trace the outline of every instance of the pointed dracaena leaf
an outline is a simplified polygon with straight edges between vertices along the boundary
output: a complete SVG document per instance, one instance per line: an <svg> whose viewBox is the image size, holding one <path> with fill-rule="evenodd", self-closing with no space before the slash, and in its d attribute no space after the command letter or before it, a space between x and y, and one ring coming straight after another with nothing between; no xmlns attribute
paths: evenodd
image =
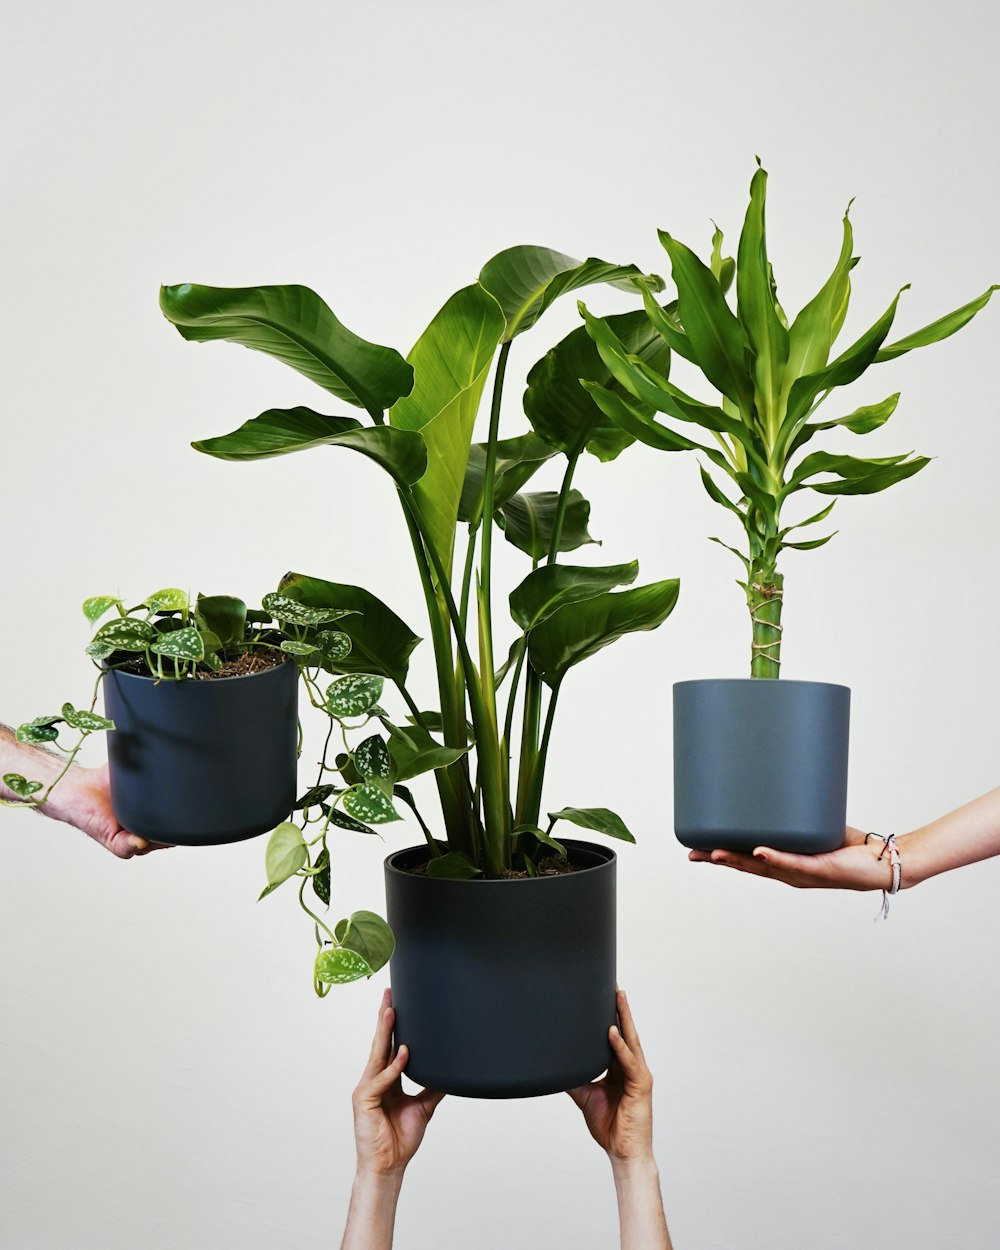
<svg viewBox="0 0 1000 1250"><path fill-rule="evenodd" d="M248 421L230 434L197 441L192 444L195 449L219 459L234 461L258 460L324 446L341 447L357 451L376 462L403 487L411 485L422 476L427 464L426 448L419 434L386 426L363 427L356 419L324 415L305 407L290 409L271 409Z"/></svg>
<svg viewBox="0 0 1000 1250"><path fill-rule="evenodd" d="M202 638L198 630L192 626L169 632L158 637L150 645L150 650L159 655L172 659L197 662L204 658L205 652Z"/></svg>
<svg viewBox="0 0 1000 1250"><path fill-rule="evenodd" d="M376 705L384 685L384 678L366 674L351 674L340 678L329 685L326 695L326 708L335 717L356 717L365 715Z"/></svg>
<svg viewBox="0 0 1000 1250"><path fill-rule="evenodd" d="M894 359L912 350L938 342L950 336L966 325L974 316L986 306L992 295L1000 286L993 285L983 294L960 308L942 317L910 335L880 348L875 358L876 362L880 362Z"/></svg>
<svg viewBox="0 0 1000 1250"><path fill-rule="evenodd" d="M557 450L535 434L528 434L498 442L494 480L494 508L498 509L518 491L544 463L557 454ZM457 519L477 527L482 519L487 451L487 444L478 443L471 446Z"/></svg>
<svg viewBox="0 0 1000 1250"><path fill-rule="evenodd" d="M468 856L460 852L449 852L441 856L429 859L427 863L426 875L432 878L465 880L481 875L481 871Z"/></svg>
<svg viewBox="0 0 1000 1250"><path fill-rule="evenodd" d="M331 630L318 632L315 637L315 644L321 653L326 664L338 664L351 653L352 645L350 637L342 631Z"/></svg>
<svg viewBox="0 0 1000 1250"><path fill-rule="evenodd" d="M95 596L85 600L82 606L83 612L87 620L92 626L111 608L122 603L119 598L110 596Z"/></svg>
<svg viewBox="0 0 1000 1250"><path fill-rule="evenodd" d="M791 549L803 551L819 548L829 542L839 531L834 532L821 538L807 541L790 542L782 541L780 545L782 549Z"/></svg>
<svg viewBox="0 0 1000 1250"><path fill-rule="evenodd" d="M361 833L373 836L378 836L376 831L361 821L355 819L338 808L334 808L329 812L331 824L348 831Z"/></svg>
<svg viewBox="0 0 1000 1250"><path fill-rule="evenodd" d="M656 629L670 614L678 598L679 581L671 579L621 592L603 594L589 600L561 607L528 634L529 658L534 669L548 685L557 685L570 668L629 633Z"/></svg>
<svg viewBox="0 0 1000 1250"><path fill-rule="evenodd" d="M335 791L335 786L328 784L321 784L310 788L297 800L294 810L301 810L321 804L327 800Z"/></svg>
<svg viewBox="0 0 1000 1250"><path fill-rule="evenodd" d="M699 466L703 486L710 497L713 501L733 512L740 518L741 522L745 523L746 515L744 511L725 494L710 475L706 471L703 466Z"/></svg>
<svg viewBox="0 0 1000 1250"><path fill-rule="evenodd" d="M111 620L101 627L93 641L103 646L111 646L115 650L135 652L143 652L157 634L152 625L145 621L129 617Z"/></svg>
<svg viewBox="0 0 1000 1250"><path fill-rule="evenodd" d="M247 620L247 607L243 600L230 596L207 596L199 595L196 601L195 610L199 625L215 634L219 641L220 648L226 648L244 640Z"/></svg>
<svg viewBox="0 0 1000 1250"><path fill-rule="evenodd" d="M845 455L837 455L825 452L815 452L803 458L795 470L786 487L786 494L798 489L811 478L821 474L832 474L848 480L862 480L885 469L897 466L906 460L909 453L874 459L866 459Z"/></svg>
<svg viewBox="0 0 1000 1250"><path fill-rule="evenodd" d="M563 858L567 858L567 850L564 845L536 825L521 825L514 830L515 834L523 833L528 834Z"/></svg>
<svg viewBox="0 0 1000 1250"><path fill-rule="evenodd" d="M779 538L784 539L786 535L796 529L817 523L823 520L831 513L837 502L836 498L819 511L802 521L798 522L786 527L779 532Z"/></svg>
<svg viewBox="0 0 1000 1250"><path fill-rule="evenodd" d="M355 613L352 608L327 606L319 607L311 607L280 592L271 592L264 596L262 602L264 608L277 620L299 625L314 626L339 620Z"/></svg>
<svg viewBox="0 0 1000 1250"><path fill-rule="evenodd" d="M476 283L455 293L439 311L407 357L415 370L415 383L412 392L392 407L389 423L400 430L420 431L427 449L428 469L411 493L424 536L432 544L446 570L451 568L455 529L479 403L495 351L503 333L504 321L498 303Z"/></svg>
<svg viewBox="0 0 1000 1250"><path fill-rule="evenodd" d="M433 770L450 766L467 753L471 747L449 747L440 743L426 730L418 726L400 727L387 724L390 734L388 749L395 768L397 781L404 781Z"/></svg>
<svg viewBox="0 0 1000 1250"><path fill-rule="evenodd" d="M59 732L53 723L36 724L31 722L19 726L16 732L16 742L27 745L40 745L57 740Z"/></svg>
<svg viewBox="0 0 1000 1250"><path fill-rule="evenodd" d="M569 456L584 447L602 461L612 460L633 441L632 437L607 418L590 393L579 384L581 379L596 382L613 390L619 387L585 326L580 326L547 353L529 372L524 397L524 410L533 427L542 438ZM627 354L636 356L665 377L669 367L669 350L645 313L640 310L607 318L607 323Z"/></svg>
<svg viewBox="0 0 1000 1250"><path fill-rule="evenodd" d="M750 200L739 244L737 263L737 286L738 318L746 333L753 356L755 405L760 416L770 428L778 429L779 407L785 368L789 353L789 333L780 316L772 286L772 276L767 254L765 215L767 173L759 167L751 183Z"/></svg>
<svg viewBox="0 0 1000 1250"><path fill-rule="evenodd" d="M270 836L266 850L265 861L268 884L274 886L281 884L307 865L308 861L308 851L304 843L301 830L291 822L283 822L277 826Z"/></svg>
<svg viewBox="0 0 1000 1250"><path fill-rule="evenodd" d="M373 971L377 971L387 964L395 949L395 939L390 927L383 918L370 911L361 910L353 913L349 919L339 921L334 930L336 938L341 947L352 951L363 958Z"/></svg>
<svg viewBox="0 0 1000 1250"><path fill-rule="evenodd" d="M559 496L557 492L527 492L515 495L499 510L499 520L507 540L535 560L540 560L548 554L551 545L558 508ZM594 541L588 530L590 503L574 488L569 493L558 546L560 552L571 551Z"/></svg>
<svg viewBox="0 0 1000 1250"><path fill-rule="evenodd" d="M833 420L813 423L809 422L802 425L792 442L789 449L790 455L797 451L817 433L842 426L854 433L864 434L881 427L895 411L901 394L897 392L877 404L860 407L846 416Z"/></svg>
<svg viewBox="0 0 1000 1250"><path fill-rule="evenodd" d="M327 947L319 952L315 960L314 974L316 981L325 984L346 984L373 975L373 971L364 958L352 950L342 947Z"/></svg>
<svg viewBox="0 0 1000 1250"><path fill-rule="evenodd" d="M373 782L367 781L358 786L354 787L343 796L343 805L348 814L364 824L377 824L393 822L401 819L391 800L379 786Z"/></svg>
<svg viewBox="0 0 1000 1250"><path fill-rule="evenodd" d="M543 566L531 572L512 593L509 600L512 619L526 632L564 606L589 599L620 586L633 583L638 573L638 563L634 561L628 564L599 567L588 567L556 564Z"/></svg>
<svg viewBox="0 0 1000 1250"><path fill-rule="evenodd" d="M72 704L67 702L62 707L62 717L71 728L86 732L106 731L115 729L114 721L87 710L76 710Z"/></svg>
<svg viewBox="0 0 1000 1250"><path fill-rule="evenodd" d="M849 477L839 481L815 483L809 483L810 488L822 494L835 495L856 495L877 493L913 476L930 463L929 457L918 457L893 465L889 465L860 477Z"/></svg>
<svg viewBox="0 0 1000 1250"><path fill-rule="evenodd" d="M754 386L748 366L749 346L744 329L730 309L716 278L692 251L661 230L660 239L671 260L673 278L678 290L678 316L686 332L692 358L714 387L734 402L747 418L754 412Z"/></svg>
<svg viewBox="0 0 1000 1250"><path fill-rule="evenodd" d="M225 340L268 354L293 368L340 399L374 413L388 409L399 397L408 393L413 383L413 371L395 350L368 342L347 330L319 296L307 287L294 285L231 289L185 284L160 288L160 308L185 339L196 341Z"/></svg>
<svg viewBox="0 0 1000 1250"><path fill-rule="evenodd" d="M316 871L312 878L312 886L315 894L325 905L329 906L331 894L331 868L329 850L324 846L315 864Z"/></svg>
<svg viewBox="0 0 1000 1250"><path fill-rule="evenodd" d="M479 276L479 282L494 298L502 310L507 325L502 337L507 341L531 327L551 304L562 294L596 283L605 283L631 292L636 289L636 280L642 278L660 290L663 282L654 275L644 275L633 265L619 266L594 258L581 261L544 247L520 244L502 251L486 263Z"/></svg>
<svg viewBox="0 0 1000 1250"><path fill-rule="evenodd" d="M338 670L376 673L390 678L398 684L406 681L410 654L420 640L404 622L376 597L360 587L333 583L297 573L287 573L281 582L280 590L303 606L322 607L333 602L357 614L342 619L337 630L347 634L352 645L350 652L329 663Z"/></svg>
<svg viewBox="0 0 1000 1250"><path fill-rule="evenodd" d="M730 257L722 257L722 246L724 239L723 232L713 222L714 228L712 243L712 250L709 267L724 293L728 291L736 274L736 261Z"/></svg>
<svg viewBox="0 0 1000 1250"><path fill-rule="evenodd" d="M722 547L735 556L740 561L744 568L748 577L750 572L750 563L748 559L735 548L727 544L717 537L709 537L710 541ZM744 583L737 583L741 585Z"/></svg>
<svg viewBox="0 0 1000 1250"><path fill-rule="evenodd" d="M304 642L296 640L283 639L280 644L280 649L294 656L303 657L317 653L319 647L314 643Z"/></svg>
<svg viewBox="0 0 1000 1250"><path fill-rule="evenodd" d="M23 775L15 773L8 773L3 776L4 785L17 797L23 799L28 799L43 788L43 783L36 781L29 781Z"/></svg>
<svg viewBox="0 0 1000 1250"><path fill-rule="evenodd" d="M146 606L153 612L186 612L189 607L189 596L185 591L175 588L164 588L151 595L144 601Z"/></svg>
<svg viewBox="0 0 1000 1250"><path fill-rule="evenodd" d="M376 734L371 736L360 743L354 753L354 764L359 775L366 780L380 779L387 780L392 777L393 767L387 745L381 736Z"/></svg>
<svg viewBox="0 0 1000 1250"><path fill-rule="evenodd" d="M816 373L826 367L830 353L844 319L850 295L850 273L857 260L852 256L853 234L849 216L850 204L843 218L843 237L841 250L833 272L821 289L794 319L789 331L789 350L783 392L786 398L793 383L800 377Z"/></svg>
<svg viewBox="0 0 1000 1250"><path fill-rule="evenodd" d="M570 807L548 814L551 821L563 820L583 828L601 833L633 844L636 840L617 813L605 808L578 808Z"/></svg>

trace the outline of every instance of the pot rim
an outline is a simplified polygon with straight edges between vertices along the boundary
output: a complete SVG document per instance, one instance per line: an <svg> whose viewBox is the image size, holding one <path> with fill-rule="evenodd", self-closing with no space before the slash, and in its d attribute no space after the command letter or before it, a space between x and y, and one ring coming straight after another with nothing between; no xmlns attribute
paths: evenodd
<svg viewBox="0 0 1000 1250"><path fill-rule="evenodd" d="M813 687L843 690L850 692L851 688L843 683L788 678L724 677L702 677L673 682L673 690L686 686L697 686L709 684L721 684L760 687Z"/></svg>
<svg viewBox="0 0 1000 1250"><path fill-rule="evenodd" d="M430 882L434 885L465 886L505 886L541 885L564 881L592 872L613 868L617 861L617 854L613 848L581 839L561 838L562 843L570 847L586 849L605 856L604 862L578 869L572 873L551 876L498 879L484 878L435 878L408 872L392 863L398 857L418 851L429 853L426 843L416 844L390 853L383 861L385 872L394 874L410 880Z"/></svg>
<svg viewBox="0 0 1000 1250"><path fill-rule="evenodd" d="M287 667L296 668L294 661L286 659L280 663L253 673L239 674L208 679L213 683L221 683L236 682L267 677L269 674L284 671ZM142 674L130 672L124 669L104 667L105 678L112 675L131 680L160 684L161 679L151 674ZM164 679L167 685L176 687L193 686L200 686L202 683L196 679Z"/></svg>

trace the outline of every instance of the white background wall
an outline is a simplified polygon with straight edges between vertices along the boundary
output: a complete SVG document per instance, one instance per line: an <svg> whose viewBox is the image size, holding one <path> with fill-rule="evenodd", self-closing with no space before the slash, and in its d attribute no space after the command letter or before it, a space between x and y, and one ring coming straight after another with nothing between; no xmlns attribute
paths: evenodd
<svg viewBox="0 0 1000 1250"><path fill-rule="evenodd" d="M85 692L81 599L110 590L139 596L164 583L259 597L287 567L371 586L419 629L422 606L390 489L366 461L331 452L237 467L197 456L187 445L272 406L341 407L279 364L230 346L186 346L157 312L158 282L307 282L358 332L406 350L439 305L498 249L522 241L666 270L655 227L707 248L714 216L735 243L756 152L771 170L771 247L785 306L797 310L831 269L849 196L862 263L848 333L868 326L903 281L902 333L961 303L998 278L995 23L987 3L552 3L123 3L8 3L2 50L3 634L0 717L16 722ZM878 927L875 896L803 894L689 863L671 835L669 688L680 677L743 674L749 641L733 559L704 539L724 527L690 463L640 449L580 473L605 562L639 557L646 577L682 576L681 606L661 633L622 642L568 682L547 799L620 807L641 838L620 855L620 964L657 1078L658 1151L671 1226L682 1250L995 1247L1000 1239L996 862L904 894ZM354 1167L348 1096L364 1058L384 978L312 998L310 935L290 896L254 903L263 881L263 843L118 862L69 828L0 810L0 1245L11 1250L323 1247L337 1244ZM850 817L867 828L906 830L997 784L997 350L1000 310L991 308L955 340L883 368L856 388L858 403L905 391L897 417L853 451L874 455L914 448L937 458L923 474L883 496L839 505L840 537L822 552L787 557L786 675L846 681L855 690ZM408 1177L399 1218L400 1247L610 1246L616 1237L611 1176L566 1097L519 1103L445 1102ZM381 907L381 854L416 839L414 827L393 827L382 846L345 836L336 853L335 908ZM516 345L504 432L520 433L519 384L532 361L577 322L572 298ZM512 586L525 566L506 549L498 584ZM413 685L430 698L429 651L421 649ZM622 308L623 296L593 291L594 308Z"/></svg>

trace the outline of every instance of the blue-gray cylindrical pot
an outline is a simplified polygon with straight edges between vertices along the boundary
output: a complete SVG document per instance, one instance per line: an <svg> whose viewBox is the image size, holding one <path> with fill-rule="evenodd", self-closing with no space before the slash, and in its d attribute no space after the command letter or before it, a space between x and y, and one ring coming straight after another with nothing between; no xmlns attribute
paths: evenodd
<svg viewBox="0 0 1000 1250"><path fill-rule="evenodd" d="M693 849L723 849L748 852L761 845L802 854L824 853L843 845L846 821L850 703L850 690L842 685L780 679L705 679L674 684L674 806L676 835L682 844Z"/></svg>
<svg viewBox="0 0 1000 1250"><path fill-rule="evenodd" d="M149 840L170 845L205 846L239 841L267 832L288 816L296 799L297 730L297 666L290 661L247 676L163 682L118 670L108 671L103 682L105 710L117 727L107 735L112 807L122 827Z"/></svg>
<svg viewBox="0 0 1000 1250"><path fill-rule="evenodd" d="M385 860L387 917L397 940L390 967L397 1043L410 1047L406 1074L418 1084L451 1094L483 1098L521 1098L560 1092L599 1077L612 1060L607 1031L616 1019L616 856L609 848L565 838L576 872L556 876L503 880L444 880L406 872L407 867L426 862L427 847L409 848Z"/></svg>

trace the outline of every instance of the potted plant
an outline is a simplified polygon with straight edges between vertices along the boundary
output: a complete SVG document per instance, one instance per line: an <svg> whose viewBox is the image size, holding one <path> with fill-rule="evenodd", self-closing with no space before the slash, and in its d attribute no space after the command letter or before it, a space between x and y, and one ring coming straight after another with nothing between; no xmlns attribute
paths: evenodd
<svg viewBox="0 0 1000 1250"><path fill-rule="evenodd" d="M229 340L274 356L370 416L370 423L304 408L269 409L229 434L194 443L200 451L228 460L250 460L324 446L352 449L374 459L392 477L426 603L440 698L437 709L420 708L406 686L415 633L367 590L294 573L283 578L281 592L305 606L354 608L364 615L364 643L348 661L395 684L410 713L404 725L380 715L384 731L368 744L364 761L381 796L378 816L396 815L396 800L416 808L407 782L422 772L433 772L441 805L440 824L419 818L425 842L387 857L388 917L397 941L391 967L398 1040L410 1046L409 1076L423 1084L454 1093L488 1097L527 1096L562 1090L597 1076L609 1063L608 1028L615 1018L615 856L606 846L553 836L558 821L633 842L622 819L607 808L555 807L542 819L543 780L560 689L571 668L627 633L658 627L672 611L679 588L675 579L634 587L636 563L597 567L559 563L559 556L588 543L589 504L571 483L583 451L611 460L634 440L606 418L576 379L587 376L613 389L616 383L581 327L552 349L531 371L525 403L538 432L499 438L504 376L511 345L559 295L597 281L657 290L659 280L596 259L579 262L545 248L514 247L492 258L475 282L449 298L406 357L353 335L314 292L302 286L223 289L184 284L161 289L161 309L187 340ZM491 548L498 529L531 560L531 569L508 598L516 636L503 662L497 654ZM641 308L609 321L634 353L655 367L666 359L663 343ZM558 491L523 490L542 463L564 464ZM487 441L473 443L477 413L491 369L493 380ZM329 953L320 949L315 967L318 986L327 980ZM358 753L339 762L349 780L358 769ZM315 870L307 857L298 872Z"/></svg>
<svg viewBox="0 0 1000 1250"><path fill-rule="evenodd" d="M894 342L887 343L901 291L874 325L831 359L846 315L856 258L849 214L844 213L842 249L831 277L791 322L778 301L765 230L766 172L757 168L735 261L722 255L723 234L716 228L709 264L669 234L659 233L671 263L677 298L663 307L649 285L644 290L645 311L672 356L654 364L635 355L610 322L581 309L589 333L618 390L598 381L583 383L601 410L620 430L654 448L701 453L701 479L711 499L737 518L745 534L740 550L729 547L744 569L740 582L751 616L751 679L684 681L674 686L675 829L680 842L691 848L749 850L762 843L800 853L826 852L842 844L845 829L850 691L841 685L776 679L780 673L784 580L779 568L783 551L818 549L834 535L803 539L797 532L826 520L839 496L877 493L919 472L929 460L911 453L863 460L837 451L813 450L813 441L841 428L861 436L881 427L896 410L899 392L834 417L819 409L833 395L876 365L953 335L987 304L995 287L953 312ZM717 395L708 403L683 391L669 374L673 356L691 363ZM817 512L788 521L785 506L810 494L834 498ZM725 296L735 277L736 311ZM709 434L706 443L690 437L697 429Z"/></svg>

